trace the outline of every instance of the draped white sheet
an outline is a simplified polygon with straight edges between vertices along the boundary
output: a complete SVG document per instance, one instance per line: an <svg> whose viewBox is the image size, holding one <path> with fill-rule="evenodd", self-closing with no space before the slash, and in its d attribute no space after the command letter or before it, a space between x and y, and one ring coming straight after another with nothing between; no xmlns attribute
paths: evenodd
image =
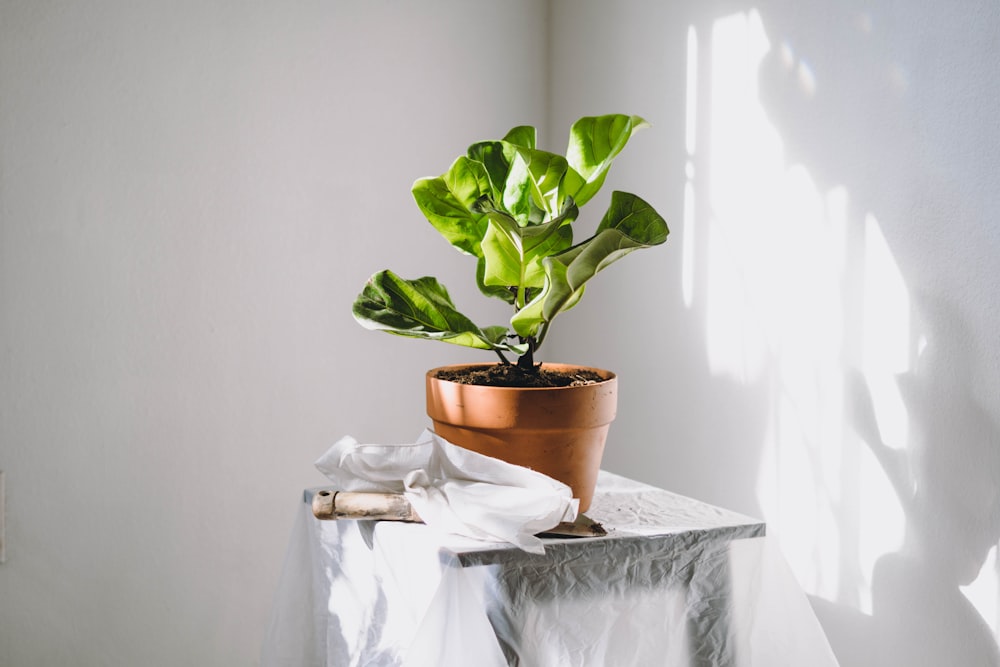
<svg viewBox="0 0 1000 667"><path fill-rule="evenodd" d="M360 666L451 667L519 665L523 667L698 666L833 667L837 663L804 595L759 521L602 471L589 516L603 524L610 534L604 538L544 539L545 554L534 554L509 546L441 535L424 525L389 522L317 521L309 508L313 491L306 491L288 551L262 653L263 667Z"/></svg>

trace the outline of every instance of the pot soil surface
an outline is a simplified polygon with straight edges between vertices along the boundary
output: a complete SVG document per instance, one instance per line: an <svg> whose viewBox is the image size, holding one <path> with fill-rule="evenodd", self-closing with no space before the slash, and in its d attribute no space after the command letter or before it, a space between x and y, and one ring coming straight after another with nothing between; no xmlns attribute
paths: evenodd
<svg viewBox="0 0 1000 667"><path fill-rule="evenodd" d="M512 364L497 364L489 366L460 368L438 371L434 376L440 379L463 384L502 387L534 388L565 387L595 384L605 381L602 377L593 371L582 369L571 371L559 371L547 369L541 364L528 371Z"/></svg>

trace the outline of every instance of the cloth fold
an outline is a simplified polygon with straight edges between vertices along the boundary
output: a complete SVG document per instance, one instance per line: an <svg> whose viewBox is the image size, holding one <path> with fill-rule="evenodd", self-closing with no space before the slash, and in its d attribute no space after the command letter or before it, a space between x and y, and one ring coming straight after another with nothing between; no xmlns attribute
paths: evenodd
<svg viewBox="0 0 1000 667"><path fill-rule="evenodd" d="M560 521L572 521L577 517L579 501L573 498L570 487L541 473L458 447L426 428L413 444L363 444L349 436L343 437L316 461L315 466L342 491L402 493L429 527L444 534L455 534L489 542L506 542L532 553L544 553L543 543L534 534L555 527Z"/></svg>

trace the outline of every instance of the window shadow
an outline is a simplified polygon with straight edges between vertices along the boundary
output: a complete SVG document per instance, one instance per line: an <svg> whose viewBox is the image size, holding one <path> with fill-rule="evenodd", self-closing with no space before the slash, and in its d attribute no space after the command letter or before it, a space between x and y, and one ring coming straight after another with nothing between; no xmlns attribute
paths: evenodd
<svg viewBox="0 0 1000 667"><path fill-rule="evenodd" d="M973 374L975 344L960 318L944 303L924 303L922 310L928 327L925 344L914 369L898 378L912 427L905 449L888 445L880 432L868 387L861 373L852 373L848 384L855 426L889 478L905 512L905 540L899 549L877 559L872 576L872 636L880 665L1000 665L1000 655L992 631L960 589L976 580L991 550L1000 538L1000 429L963 381Z"/></svg>
<svg viewBox="0 0 1000 667"><path fill-rule="evenodd" d="M994 630L962 589L978 579L1000 536L1000 438L995 333L1000 327L994 264L1000 248L995 222L1000 213L1000 196L987 175L1000 173L1000 133L982 111L1000 100L1000 84L983 80L984 63L1000 64L996 10L977 0L961 13L938 3L791 3L766 0L755 3L729 3L729 9L760 18L768 44L756 74L757 98L780 147L781 165L802 165L817 201L839 187L845 194L842 270L833 293L815 295L829 307L840 309L836 344L818 352L847 378L829 385L843 391L844 415L854 419L837 437L815 442L776 441L786 454L810 448L798 470L809 489L817 489L816 515L834 517L816 533L836 532L837 562L815 565L840 583L838 592L813 596L814 606L844 667L922 665L1000 665ZM871 548L859 526L875 508L864 503L859 459L870 457L902 510L901 527L902 542L865 561L859 552ZM869 339L893 319L872 306L869 229L875 227L902 288L882 301L911 317L875 348ZM885 429L885 412L870 399L872 353L900 355L902 370L884 361L880 367L901 402L895 428ZM781 351L764 364L786 394L771 398L803 399L802 385L781 385L780 362L797 362L789 347L770 347ZM794 226L767 228L785 235L787 251L771 253L779 263L803 249ZM793 333L780 343L803 340L793 328L809 315L801 313L779 329ZM778 415L809 420L808 400ZM733 248L754 235L734 228L726 239ZM759 165L772 158L751 146L749 165ZM761 294L743 274L739 286L752 296ZM790 515L789 494L771 504ZM803 280L815 266L787 275L787 281ZM748 213L736 210L733 220L750 227ZM821 432L814 418L801 433ZM782 285L764 273L760 285ZM813 402L818 407L833 394L826 393ZM776 189L779 196L796 195L794 191ZM814 373L817 385L831 379ZM773 311L788 315L788 303ZM843 451L830 455L831 443ZM717 145L731 137L714 136Z"/></svg>

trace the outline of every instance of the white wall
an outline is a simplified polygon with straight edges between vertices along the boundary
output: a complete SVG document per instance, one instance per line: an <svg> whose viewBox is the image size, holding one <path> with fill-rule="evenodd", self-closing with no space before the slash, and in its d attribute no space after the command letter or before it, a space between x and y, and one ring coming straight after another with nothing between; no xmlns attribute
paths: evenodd
<svg viewBox="0 0 1000 667"><path fill-rule="evenodd" d="M435 272L467 303L467 265L422 222L407 193L414 177L439 173L467 143L520 123L542 124L542 145L561 149L571 120L586 113L636 112L654 123L625 150L608 181L656 204L674 230L667 246L630 257L594 282L581 306L555 325L545 357L609 367L621 374L621 407L605 461L609 469L765 518L829 629L844 665L989 664L998 593L993 556L976 571L996 535L998 376L998 207L998 19L990 3L843 3L594 1L479 3L364 2L0 3L0 468L7 473L7 563L0 565L0 665L254 664L300 488L322 482L311 461L345 432L374 442L408 439L424 426L421 373L430 366L480 355L363 332L349 317L349 304L368 274L387 266L409 276ZM870 387L882 436L914 470L920 494L903 509L888 471L907 484L902 467L880 464L851 421L850 371ZM503 49L477 49L483 24L505 36Z"/></svg>
<svg viewBox="0 0 1000 667"><path fill-rule="evenodd" d="M378 442L413 438L424 426L422 372L434 364L463 359L460 349L374 335L354 324L349 306L370 273L389 266L408 277L438 272L461 300L470 268L425 222L408 194L413 179L442 172L467 144L545 116L545 5L532 3L283 2L0 2L0 465L7 479L7 562L0 565L0 664L12 667L43 665L255 665L300 489L324 482L311 464L334 440L347 433ZM473 48L484 25L505 35L503 49Z"/></svg>
<svg viewBox="0 0 1000 667"><path fill-rule="evenodd" d="M551 343L562 360L593 363L619 372L621 404L605 459L605 468L765 518L824 622L844 667L1000 663L996 650L1000 466L1000 353L997 349L1000 239L1000 131L995 112L1000 104L1000 11L990 2L736 2L553 2L553 80L561 84L550 111L557 132L581 113L620 111L644 115L654 124L620 157L608 184L646 196L672 224L669 246L629 258L596 281L581 305L553 327ZM864 411L866 391L873 397L870 417Z"/></svg>

